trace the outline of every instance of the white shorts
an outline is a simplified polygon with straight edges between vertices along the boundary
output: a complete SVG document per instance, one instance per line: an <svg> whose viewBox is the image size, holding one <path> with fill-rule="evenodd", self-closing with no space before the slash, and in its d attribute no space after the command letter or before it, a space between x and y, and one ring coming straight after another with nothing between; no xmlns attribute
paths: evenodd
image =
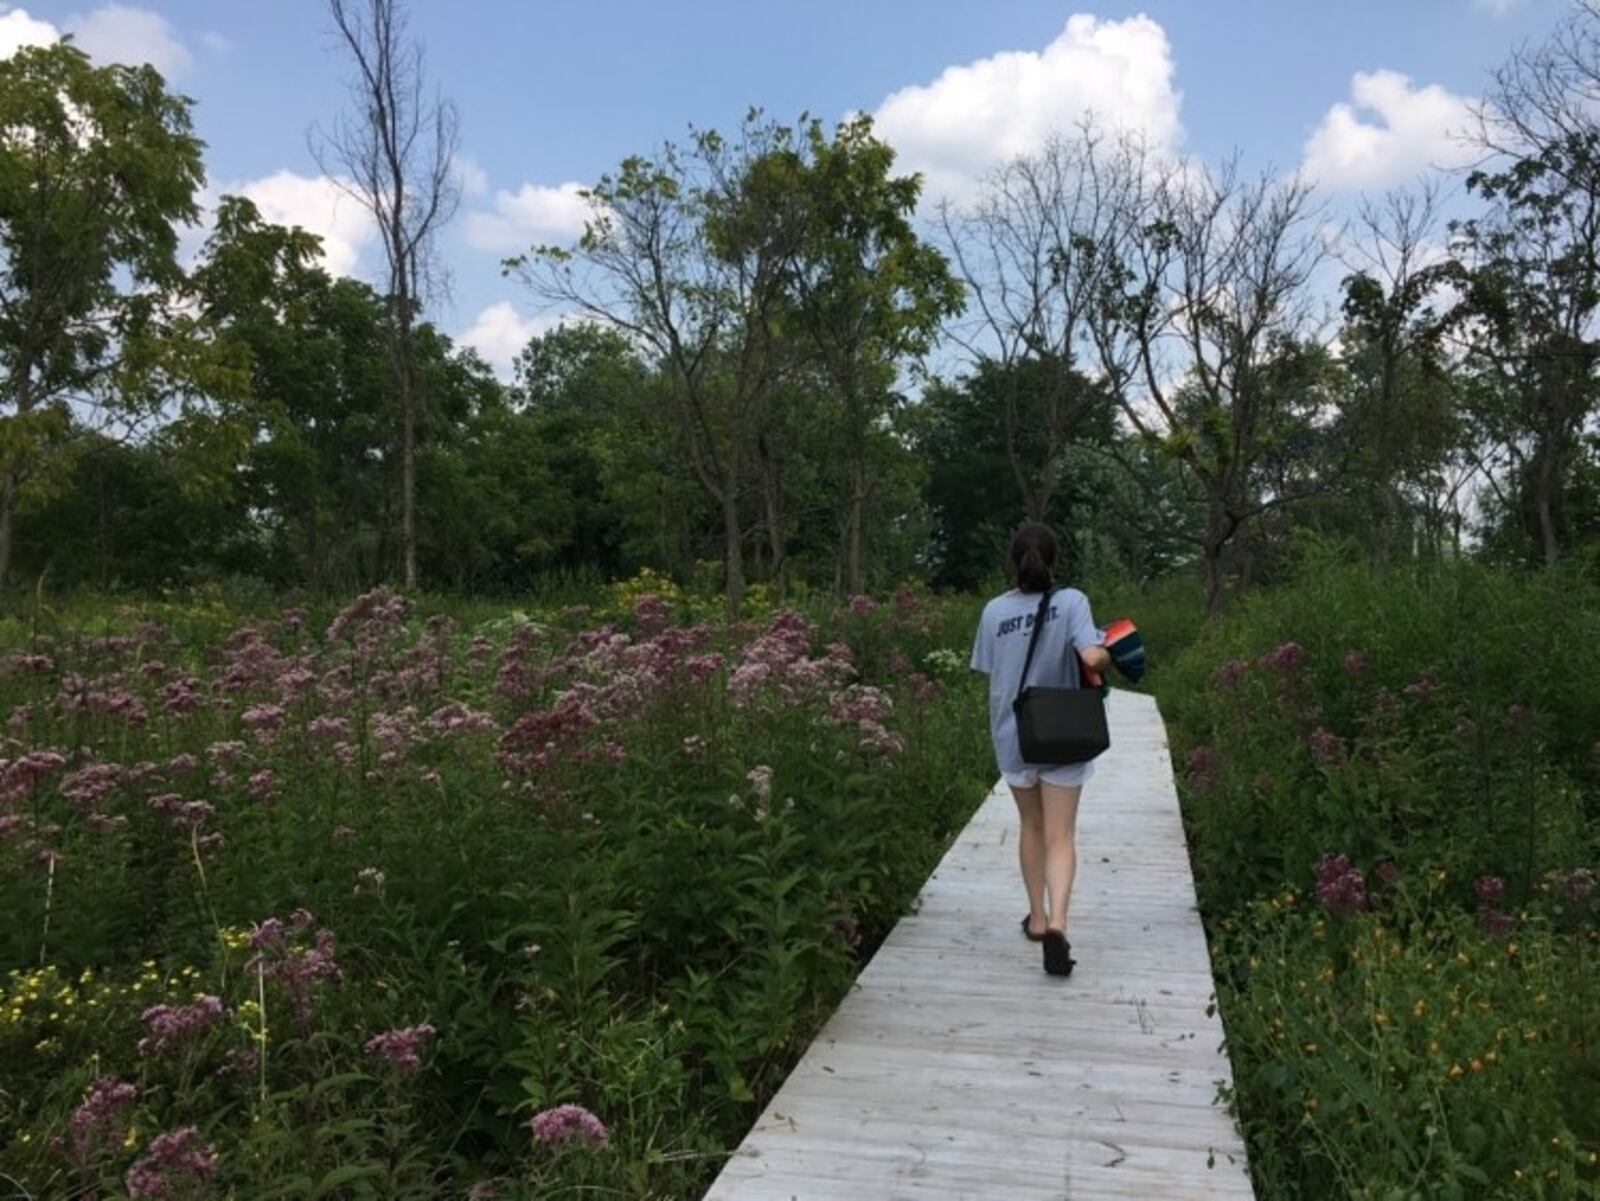
<svg viewBox="0 0 1600 1201"><path fill-rule="evenodd" d="M1080 787L1092 777L1094 768L1092 761L1086 763L1039 767L1026 767L1023 771L1015 773L1003 773L1005 781L1008 785L1018 788L1032 788L1042 782L1061 787Z"/></svg>

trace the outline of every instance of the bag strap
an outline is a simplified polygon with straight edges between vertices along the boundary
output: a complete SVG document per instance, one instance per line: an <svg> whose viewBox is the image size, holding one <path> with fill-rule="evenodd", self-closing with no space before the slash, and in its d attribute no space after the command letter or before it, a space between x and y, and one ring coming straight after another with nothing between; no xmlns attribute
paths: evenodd
<svg viewBox="0 0 1600 1201"><path fill-rule="evenodd" d="M1017 699L1020 699L1025 686L1048 605L1054 591L1053 586L1046 589L1042 596L1032 629L1027 653L1018 686Z"/></svg>

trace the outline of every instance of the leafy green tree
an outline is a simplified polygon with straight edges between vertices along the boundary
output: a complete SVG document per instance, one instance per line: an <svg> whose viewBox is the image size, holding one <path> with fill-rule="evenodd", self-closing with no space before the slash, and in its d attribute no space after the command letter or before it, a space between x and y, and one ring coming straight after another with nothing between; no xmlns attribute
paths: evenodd
<svg viewBox="0 0 1600 1201"><path fill-rule="evenodd" d="M1458 416L1459 401L1439 311L1445 269L1429 260L1436 231L1436 190L1428 185L1417 191L1389 193L1382 201L1361 206L1359 233L1351 249L1353 271L1345 278L1340 361L1348 380L1339 407L1339 434L1345 444L1348 491L1360 491L1351 520L1370 540L1374 563L1381 566L1414 546L1435 523L1433 500L1448 485L1450 465L1463 434Z"/></svg>
<svg viewBox="0 0 1600 1201"><path fill-rule="evenodd" d="M1568 491L1581 456L1583 437L1600 407L1600 122L1594 104L1600 93L1600 5L1583 2L1547 43L1517 51L1500 71L1482 110L1478 140L1496 158L1469 176L1467 187L1487 205L1483 214L1455 224L1450 277L1463 295L1452 317L1478 385L1471 393L1476 434L1508 469L1503 479L1490 479L1500 511L1516 516L1535 558L1552 565L1579 531L1567 510Z"/></svg>
<svg viewBox="0 0 1600 1201"><path fill-rule="evenodd" d="M51 468L59 478L56 488L22 495L16 513L14 566L19 573L46 581L51 588L92 587L101 589L149 591L237 574L266 577L261 558L268 552L247 508L228 490L194 486L186 463L193 449L168 428L136 443L79 428Z"/></svg>
<svg viewBox="0 0 1600 1201"><path fill-rule="evenodd" d="M773 192L764 209L779 210L786 195L798 206L802 233L788 269L792 294L782 314L784 330L816 360L818 373L827 383L836 432L840 540L838 577L844 592L857 593L865 586L866 512L882 473L870 470L869 454L897 399L895 382L905 365L927 353L943 321L962 310L962 292L942 252L919 237L911 223L922 188L919 175L892 175L894 150L873 135L871 118L860 115L839 125L830 138L821 121L806 122L799 145L775 153L751 166L750 193Z"/></svg>
<svg viewBox="0 0 1600 1201"><path fill-rule="evenodd" d="M592 217L574 249L542 248L508 261L507 267L543 298L621 331L638 344L662 373L686 461L721 516L727 611L738 614L745 589L746 496L752 451L785 359L774 325L788 288L786 273L800 232L788 193L759 186L751 165L793 145L793 130L751 113L733 140L711 131L696 131L687 147L665 146L655 158L630 157L591 190Z"/></svg>
<svg viewBox="0 0 1600 1201"><path fill-rule="evenodd" d="M236 485L265 532L274 577L319 587L370 582L381 569L378 551L394 439L388 413L387 309L383 301L364 282L333 279L315 263L320 243L312 234L267 223L248 199L224 197L190 285L204 318L220 340L241 349L249 361L249 400L236 414L248 430L249 449Z"/></svg>
<svg viewBox="0 0 1600 1201"><path fill-rule="evenodd" d="M1146 580L1193 559L1198 541L1195 519L1199 497L1180 465L1139 440L1120 437L1108 407L1099 406L1099 419L1052 456L1040 443L1008 449L1001 397L1017 398L1019 415L1029 421L1049 403L1057 369L1029 359L1009 368L987 359L967 378L930 385L918 406L915 457L927 467L926 501L932 523L928 571L938 585L967 589L982 587L1007 573L1005 557L1011 534L1019 523L1034 516L1023 505L1010 468L1014 450L1025 449L1034 457L1022 460L1031 477L1040 478L1048 455L1055 475L1047 481L1050 506L1036 516L1054 525L1061 539L1063 576L1076 579L1091 568L1113 563L1120 574Z"/></svg>
<svg viewBox="0 0 1600 1201"><path fill-rule="evenodd" d="M212 371L199 330L167 304L180 283L177 225L197 217L195 194L202 180L201 144L192 132L189 101L169 92L153 67L97 66L68 42L45 47L25 47L0 63L0 207L0 529L0 580L9 570L15 507L24 490L43 491L62 483L51 462L70 438L72 404L126 422L154 413ZM224 381L216 376L207 391L222 391Z"/></svg>

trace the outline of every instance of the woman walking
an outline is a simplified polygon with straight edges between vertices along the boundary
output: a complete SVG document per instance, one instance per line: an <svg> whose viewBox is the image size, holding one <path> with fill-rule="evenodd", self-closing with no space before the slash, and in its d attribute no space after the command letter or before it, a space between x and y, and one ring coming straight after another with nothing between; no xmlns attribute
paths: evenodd
<svg viewBox="0 0 1600 1201"><path fill-rule="evenodd" d="M988 676L991 736L998 766L1014 796L1020 815L1019 861L1030 908L1021 928L1029 939L1043 944L1044 970L1054 975L1069 975L1074 964L1067 935L1068 909L1076 867L1075 825L1081 789L1093 772L1092 763L1057 765L1023 762L1012 705L1020 690L1035 618L1045 594L1050 593L1026 683L1040 687L1079 688L1081 662L1103 674L1111 661L1093 621L1087 596L1073 588L1057 588L1053 575L1057 557L1057 540L1048 526L1031 522L1015 533L1009 556L1017 587L990 600L982 611L970 666Z"/></svg>

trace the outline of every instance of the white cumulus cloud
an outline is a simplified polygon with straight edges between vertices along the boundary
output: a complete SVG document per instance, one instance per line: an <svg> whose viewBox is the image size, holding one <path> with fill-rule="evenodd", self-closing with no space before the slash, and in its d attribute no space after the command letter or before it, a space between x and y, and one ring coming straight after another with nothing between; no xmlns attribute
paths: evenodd
<svg viewBox="0 0 1600 1201"><path fill-rule="evenodd" d="M53 44L65 34L72 34L75 44L93 60L134 65L148 63L167 76L181 75L193 64L192 54L175 35L167 19L154 11L112 2L85 13L66 17L61 28L48 21L34 18L23 8L0 8L0 60L10 56L23 46Z"/></svg>
<svg viewBox="0 0 1600 1201"><path fill-rule="evenodd" d="M513 361L532 338L577 319L572 314L547 313L525 316L510 302L499 301L483 309L470 327L457 338L458 342L473 347L485 361L503 378L510 376Z"/></svg>
<svg viewBox="0 0 1600 1201"><path fill-rule="evenodd" d="M590 203L580 194L586 185L567 181L555 187L527 183L515 192L500 190L495 194L493 211L474 211L466 217L466 234L469 244L479 249L503 252L525 249L533 244L570 242L580 236L591 213Z"/></svg>
<svg viewBox="0 0 1600 1201"><path fill-rule="evenodd" d="M1474 157L1474 150L1462 138L1471 120L1471 101L1436 84L1417 87L1408 76L1389 70L1356 73L1352 80L1350 101L1331 106L1305 144L1302 167L1306 174L1329 188L1354 190L1408 183L1427 170L1462 166Z"/></svg>
<svg viewBox="0 0 1600 1201"><path fill-rule="evenodd" d="M288 226L299 226L322 238L324 265L331 274L347 276L356 275L362 248L375 240L377 228L369 211L343 189L338 181L327 176L302 176L285 169L257 179L218 186L217 193L242 196L252 201L267 221Z"/></svg>
<svg viewBox="0 0 1600 1201"><path fill-rule="evenodd" d="M77 45L93 58L100 61L133 64L149 63L166 76L182 75L192 64L192 54L177 38L166 18L150 10L111 2L87 13L67 18L64 29L73 35Z"/></svg>
<svg viewBox="0 0 1600 1201"><path fill-rule="evenodd" d="M1156 153L1174 151L1182 135L1179 92L1174 88L1171 48L1162 25L1143 14L1117 21L1077 13L1069 17L1062 32L1042 50L1007 51L946 70L932 83L909 86L892 93L873 114L878 133L898 150L898 166L923 172L928 197L964 197L981 177L998 164L1040 149L1053 134L1065 132L1090 113L1105 127L1140 131Z"/></svg>
<svg viewBox="0 0 1600 1201"><path fill-rule="evenodd" d="M59 40L60 34L57 28L49 22L33 18L24 8L12 8L0 14L0 58L8 58L24 46L37 45L47 45Z"/></svg>

